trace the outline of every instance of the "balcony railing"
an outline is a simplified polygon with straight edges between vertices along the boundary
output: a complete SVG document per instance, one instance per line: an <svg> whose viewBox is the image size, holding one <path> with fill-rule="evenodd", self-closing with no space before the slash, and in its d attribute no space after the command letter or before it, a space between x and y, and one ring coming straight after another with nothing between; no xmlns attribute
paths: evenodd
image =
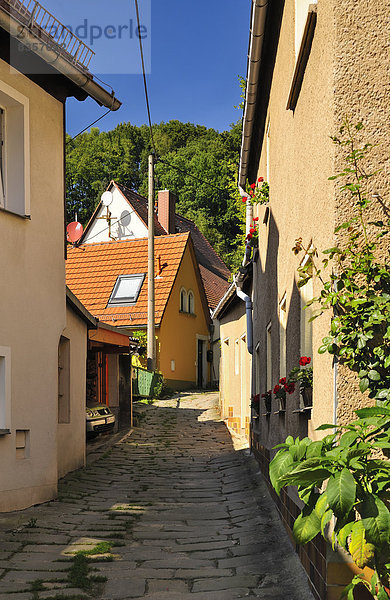
<svg viewBox="0 0 390 600"><path fill-rule="evenodd" d="M95 53L67 27L66 27L38 2L34 0L1 0L0 5L7 10L8 9L9 14L18 20L24 25L35 35L43 41L49 44L53 45L53 49L57 49L61 54L65 54L71 62L87 70L91 60Z"/></svg>

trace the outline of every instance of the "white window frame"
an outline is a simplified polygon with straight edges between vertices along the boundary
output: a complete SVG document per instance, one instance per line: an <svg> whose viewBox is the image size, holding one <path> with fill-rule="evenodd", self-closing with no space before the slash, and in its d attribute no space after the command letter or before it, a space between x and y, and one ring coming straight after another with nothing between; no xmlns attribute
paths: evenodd
<svg viewBox="0 0 390 600"><path fill-rule="evenodd" d="M195 296L193 291L191 290L189 290L187 296L187 309L189 314L195 314ZM190 298L192 299L192 303L191 304Z"/></svg>
<svg viewBox="0 0 390 600"><path fill-rule="evenodd" d="M129 306L134 305L137 303L141 289L145 279L146 273L139 273L137 274L119 275L117 278L110 296L107 306ZM128 279L139 279L139 283L138 287L134 296L122 297L116 299L116 294L120 285L121 281L125 280Z"/></svg>
<svg viewBox="0 0 390 600"><path fill-rule="evenodd" d="M3 111L4 122L3 127L3 181L4 197L0 197L0 208L23 217L30 217L30 130L29 99L25 96L0 80L0 107Z"/></svg>
<svg viewBox="0 0 390 600"><path fill-rule="evenodd" d="M0 432L5 433L9 432L11 428L11 347L0 347Z"/></svg>
<svg viewBox="0 0 390 600"><path fill-rule="evenodd" d="M294 41L295 61L299 54L308 15L309 9L310 4L317 4L317 0L295 0L295 30Z"/></svg>
<svg viewBox="0 0 390 600"><path fill-rule="evenodd" d="M285 293L282 298L279 304L279 344L280 348L279 361L279 369L280 377L286 377L287 371L287 348L286 339L287 317L287 294Z"/></svg>

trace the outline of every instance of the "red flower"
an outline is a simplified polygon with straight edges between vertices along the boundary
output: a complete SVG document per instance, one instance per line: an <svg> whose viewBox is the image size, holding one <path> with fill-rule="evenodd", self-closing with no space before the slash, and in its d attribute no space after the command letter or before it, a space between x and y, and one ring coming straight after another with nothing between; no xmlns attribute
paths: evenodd
<svg viewBox="0 0 390 600"><path fill-rule="evenodd" d="M286 377L284 377L280 379L279 382L279 383L283 385L286 384Z"/></svg>
<svg viewBox="0 0 390 600"><path fill-rule="evenodd" d="M263 182L264 180L264 178L263 177L259 177L258 180L258 182Z"/></svg>
<svg viewBox="0 0 390 600"><path fill-rule="evenodd" d="M249 233L254 234L256 231L254 228L250 228Z"/></svg>
<svg viewBox="0 0 390 600"><path fill-rule="evenodd" d="M253 218L253 221L257 222L259 219L260 218L257 217Z"/></svg>
<svg viewBox="0 0 390 600"><path fill-rule="evenodd" d="M277 384L277 386L276 384L273 391L275 395L279 390L280 392L281 387Z"/></svg>
<svg viewBox="0 0 390 600"><path fill-rule="evenodd" d="M247 197L242 197L242 202L245 203L247 199Z"/></svg>
<svg viewBox="0 0 390 600"><path fill-rule="evenodd" d="M250 197L251 195L253 198L254 194L253 190L250 190L249 195L250 193Z"/></svg>
<svg viewBox="0 0 390 600"><path fill-rule="evenodd" d="M252 235L250 232L246 237L246 239L250 240L251 238L252 240Z"/></svg>
<svg viewBox="0 0 390 600"><path fill-rule="evenodd" d="M257 188L256 187L256 183L252 183L250 187L253 189Z"/></svg>
<svg viewBox="0 0 390 600"><path fill-rule="evenodd" d="M290 384L285 384L284 387L285 391L289 394L292 394L295 390L295 384L293 383L288 383Z"/></svg>
<svg viewBox="0 0 390 600"><path fill-rule="evenodd" d="M301 366L305 366L311 363L311 358L310 357L302 356L299 360L299 365Z"/></svg>

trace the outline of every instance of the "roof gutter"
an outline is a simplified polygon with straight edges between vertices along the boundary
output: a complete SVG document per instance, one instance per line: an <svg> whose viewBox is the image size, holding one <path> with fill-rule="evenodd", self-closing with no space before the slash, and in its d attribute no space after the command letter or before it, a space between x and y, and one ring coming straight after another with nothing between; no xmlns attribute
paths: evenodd
<svg viewBox="0 0 390 600"><path fill-rule="evenodd" d="M92 74L84 72L75 66L60 54L50 48L49 44L43 44L27 27L11 16L2 10L0 10L0 26L11 35L10 36L16 38L28 47L37 48L34 51L39 57L69 79L100 105L114 111L118 110L122 103L116 98L113 91L110 93L94 81Z"/></svg>
<svg viewBox="0 0 390 600"><path fill-rule="evenodd" d="M261 63L261 58L268 4L268 0L252 0L251 26L248 55L245 100L241 149L239 171L239 185L244 187L247 177L251 142L258 91L259 75Z"/></svg>

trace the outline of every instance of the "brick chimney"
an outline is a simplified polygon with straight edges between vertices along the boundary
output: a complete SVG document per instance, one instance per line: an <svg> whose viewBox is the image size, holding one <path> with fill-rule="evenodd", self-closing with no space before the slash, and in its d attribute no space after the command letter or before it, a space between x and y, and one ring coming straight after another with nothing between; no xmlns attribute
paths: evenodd
<svg viewBox="0 0 390 600"><path fill-rule="evenodd" d="M158 191L158 220L162 226L166 231L169 234L175 233L175 220L176 198L174 194L168 190Z"/></svg>

